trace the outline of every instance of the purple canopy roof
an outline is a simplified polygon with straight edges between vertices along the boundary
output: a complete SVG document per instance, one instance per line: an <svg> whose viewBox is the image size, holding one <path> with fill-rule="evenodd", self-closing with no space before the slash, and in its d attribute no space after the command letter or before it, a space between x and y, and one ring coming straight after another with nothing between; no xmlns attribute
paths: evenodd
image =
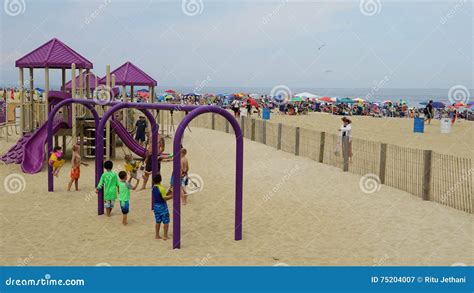
<svg viewBox="0 0 474 293"><path fill-rule="evenodd" d="M110 73L115 75L115 84L117 85L136 86L134 85L141 86L157 86L157 81L155 80L135 65L128 61ZM106 77L104 77L98 81L101 85L106 83Z"/></svg>
<svg viewBox="0 0 474 293"><path fill-rule="evenodd" d="M76 68L89 69L93 68L93 64L88 60L79 54L59 40L55 38L44 44L21 58L15 62L16 67L37 68L71 68L71 64L75 62Z"/></svg>
<svg viewBox="0 0 474 293"><path fill-rule="evenodd" d="M89 76L88 74L89 81L89 85L90 89L95 89L96 79L98 80L101 78L97 76L94 73L90 72ZM84 72L82 73L83 79L83 86L85 89L86 85L86 72ZM71 89L72 79L65 84L66 89ZM76 79L76 88L79 88L79 75L77 75L75 81Z"/></svg>

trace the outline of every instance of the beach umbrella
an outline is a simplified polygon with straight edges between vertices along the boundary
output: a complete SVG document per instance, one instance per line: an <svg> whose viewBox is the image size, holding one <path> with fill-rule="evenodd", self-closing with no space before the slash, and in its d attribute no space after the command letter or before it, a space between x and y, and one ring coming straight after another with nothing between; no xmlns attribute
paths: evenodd
<svg viewBox="0 0 474 293"><path fill-rule="evenodd" d="M147 89L141 89L137 91L137 93L144 92L148 93L150 91Z"/></svg>
<svg viewBox="0 0 474 293"><path fill-rule="evenodd" d="M257 105L258 107L258 104L256 100L252 98L248 98L246 101L246 102L251 104L251 105L256 107Z"/></svg>
<svg viewBox="0 0 474 293"><path fill-rule="evenodd" d="M361 103L365 102L365 100L361 98L356 98L352 100L357 103Z"/></svg>
<svg viewBox="0 0 474 293"><path fill-rule="evenodd" d="M176 91L172 90L166 90L165 93L172 94L176 94Z"/></svg>
<svg viewBox="0 0 474 293"><path fill-rule="evenodd" d="M385 104L388 104L393 102L390 100L386 100L382 102Z"/></svg>
<svg viewBox="0 0 474 293"><path fill-rule="evenodd" d="M345 98L336 98L336 102L339 103L353 103L355 102L351 99L347 97L343 97Z"/></svg>
<svg viewBox="0 0 474 293"><path fill-rule="evenodd" d="M290 102L302 102L303 100L304 99L300 96L297 96L292 98L291 97Z"/></svg>
<svg viewBox="0 0 474 293"><path fill-rule="evenodd" d="M462 107L466 107L467 105L461 102L454 104L454 107L458 108Z"/></svg>
<svg viewBox="0 0 474 293"><path fill-rule="evenodd" d="M139 96L145 99L147 99L149 97L149 93L147 92L143 92L139 91L138 94Z"/></svg>
<svg viewBox="0 0 474 293"><path fill-rule="evenodd" d="M441 109L446 107L446 105L444 103L440 102L433 102L432 104L433 108Z"/></svg>
<svg viewBox="0 0 474 293"><path fill-rule="evenodd" d="M300 93L293 95L296 97L311 98L317 98L320 96L306 92L302 92L304 93Z"/></svg>
<svg viewBox="0 0 474 293"><path fill-rule="evenodd" d="M284 98L280 95L276 95L278 96L271 97L276 101L280 101L280 103L283 99Z"/></svg>
<svg viewBox="0 0 474 293"><path fill-rule="evenodd" d="M166 95L165 98L167 100L173 99L175 98L171 95Z"/></svg>
<svg viewBox="0 0 474 293"><path fill-rule="evenodd" d="M44 91L44 89L40 88L35 88L35 90L41 93L45 92Z"/></svg>
<svg viewBox="0 0 474 293"><path fill-rule="evenodd" d="M321 98L320 98L317 100L330 103L334 102L334 101L333 99L326 96Z"/></svg>

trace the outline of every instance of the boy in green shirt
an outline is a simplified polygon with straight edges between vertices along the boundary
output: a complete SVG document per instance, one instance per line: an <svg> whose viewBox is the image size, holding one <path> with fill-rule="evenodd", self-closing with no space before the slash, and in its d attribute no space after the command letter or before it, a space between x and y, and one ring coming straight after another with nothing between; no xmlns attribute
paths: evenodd
<svg viewBox="0 0 474 293"><path fill-rule="evenodd" d="M132 189L131 183L127 182L127 172L125 171L120 171L118 175L120 180L118 183L119 195L120 204L123 216L122 225L127 225L128 224L127 217L129 211L130 189Z"/></svg>
<svg viewBox="0 0 474 293"><path fill-rule="evenodd" d="M118 182L118 178L116 173L112 171L113 165L112 161L106 161L104 164L104 169L107 171L103 173L101 177L98 185L96 189L97 194L100 189L104 188L104 199L107 217L110 217L112 209L113 209L115 201L117 197Z"/></svg>

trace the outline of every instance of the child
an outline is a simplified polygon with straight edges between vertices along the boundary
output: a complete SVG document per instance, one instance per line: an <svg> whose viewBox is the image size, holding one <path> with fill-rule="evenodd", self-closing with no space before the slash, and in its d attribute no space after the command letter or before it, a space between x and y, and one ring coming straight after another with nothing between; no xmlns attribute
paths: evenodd
<svg viewBox="0 0 474 293"><path fill-rule="evenodd" d="M164 225L164 233L163 240L168 240L168 229L170 220L168 207L166 201L172 198L172 195L167 195L165 188L161 184L162 178L160 174L157 174L153 179L153 183L154 185L152 189L152 193L154 204L153 208L155 217L155 239L161 239L159 234L160 230L160 224L163 223Z"/></svg>
<svg viewBox="0 0 474 293"><path fill-rule="evenodd" d="M130 175L128 183L132 184L131 183L131 180L133 179L137 180L135 186L131 189L135 190L137 187L140 181L139 177L138 176L138 171L139 165L137 161L133 159L132 155L128 154L126 155L125 156L125 168L128 172L129 170Z"/></svg>
<svg viewBox="0 0 474 293"><path fill-rule="evenodd" d="M120 180L118 183L119 195L119 197L121 209L123 216L122 222L123 226L128 224L127 217L129 211L130 189L132 189L132 187L130 183L126 181L127 179L127 172L125 171L120 171L118 175Z"/></svg>
<svg viewBox="0 0 474 293"><path fill-rule="evenodd" d="M188 180L187 176L189 171L189 165L188 161L186 157L187 151L185 148L181 148L180 154L181 158L181 172L180 176L181 190L181 200L183 205L187 205L187 193L185 189L186 185L188 184ZM173 192L173 176L171 176L170 183L170 188L168 192L168 194L172 194Z"/></svg>
<svg viewBox="0 0 474 293"><path fill-rule="evenodd" d="M63 152L62 154L62 149L60 146L56 146L53 150L49 159L49 165L53 167L53 175L56 177L58 177L60 169L61 169L64 164L65 160L61 159Z"/></svg>
<svg viewBox="0 0 474 293"><path fill-rule="evenodd" d="M75 191L79 191L78 185L78 181L80 177L80 168L81 164L85 166L88 166L88 164L82 162L81 159L79 152L80 148L77 144L72 147L73 155L72 153L71 164L72 165L70 175L71 179L68 185L68 190L69 192L71 188L73 183L75 184Z"/></svg>
<svg viewBox="0 0 474 293"><path fill-rule="evenodd" d="M117 195L118 183L118 178L116 173L112 171L113 165L112 161L106 161L104 164L104 169L107 171L103 173L101 177L98 185L96 189L96 193L105 186L104 191L104 198L107 217L110 217Z"/></svg>

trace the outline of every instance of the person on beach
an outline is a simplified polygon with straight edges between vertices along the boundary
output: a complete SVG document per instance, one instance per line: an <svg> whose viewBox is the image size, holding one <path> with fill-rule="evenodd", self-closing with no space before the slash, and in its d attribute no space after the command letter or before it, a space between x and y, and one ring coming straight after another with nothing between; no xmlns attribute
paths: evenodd
<svg viewBox="0 0 474 293"><path fill-rule="evenodd" d="M427 120L428 124L430 124L432 119L434 116L434 109L432 104L433 102L431 99L428 104L426 106L424 110L425 118L425 123Z"/></svg>
<svg viewBox="0 0 474 293"><path fill-rule="evenodd" d="M131 183L127 182L127 172L125 171L120 171L118 175L120 180L118 183L119 197L120 205L123 217L122 218L122 224L127 226L128 222L129 205L130 197L130 189L132 189Z"/></svg>
<svg viewBox="0 0 474 293"><path fill-rule="evenodd" d="M70 177L71 179L68 185L68 189L66 190L70 191L71 188L73 183L75 184L75 190L79 192L78 181L80 177L80 169L81 165L88 166L88 164L81 161L81 157L79 153L80 149L79 145L75 144L72 148L71 168Z"/></svg>
<svg viewBox="0 0 474 293"><path fill-rule="evenodd" d="M147 124L144 116L140 116L135 125L136 128L135 129L136 134L135 135L135 139L139 144L143 146L145 141L146 137Z"/></svg>
<svg viewBox="0 0 474 293"><path fill-rule="evenodd" d="M453 104L450 111L449 110L449 114L451 119L451 126L454 126L455 123L458 115L457 108L456 110L455 105L453 102Z"/></svg>
<svg viewBox="0 0 474 293"><path fill-rule="evenodd" d="M113 209L115 201L117 197L118 182L118 178L116 173L112 171L113 167L113 161L106 161L104 164L104 169L107 171L102 174L99 183L96 188L96 193L98 193L103 187L104 191L104 205L106 209L106 213L107 217L110 217L112 209Z"/></svg>
<svg viewBox="0 0 474 293"><path fill-rule="evenodd" d="M148 142L146 150L146 155L144 163L145 163L145 172L143 178L143 184L141 190L142 190L146 189L146 185L150 176L152 173L152 144ZM158 164L157 173L161 173L161 159L162 161L161 154L164 152L165 148L165 141L163 137L160 137L158 143Z"/></svg>
<svg viewBox="0 0 474 293"><path fill-rule="evenodd" d="M125 168L128 172L129 174L129 178L128 183L132 184L131 183L132 179L133 179L137 180L136 181L135 187L134 185L132 189L135 190L139 184L140 180L138 176L139 163L135 160L131 154L127 154L124 158L125 162Z"/></svg>
<svg viewBox="0 0 474 293"><path fill-rule="evenodd" d="M187 151L185 148L181 148L180 154L181 162L180 184L181 184L180 190L181 200L184 206L185 205L187 204L187 193L185 189L188 183L188 179L187 177L189 170L189 163L187 158L186 157ZM172 194L173 192L173 184L174 178L172 174L170 181L170 188L168 192L168 194Z"/></svg>
<svg viewBox="0 0 474 293"><path fill-rule="evenodd" d="M350 162L352 162L352 132L351 123L352 121L346 117L344 117L340 120L342 120L343 124L339 129L340 135L342 139L347 139L348 143L347 144L348 149L347 151L349 158ZM345 153L343 148L343 154Z"/></svg>
<svg viewBox="0 0 474 293"><path fill-rule="evenodd" d="M168 240L168 230L169 226L170 218L168 207L166 201L173 198L173 194L167 194L166 189L161 185L162 179L161 174L156 174L153 179L153 183L154 185L152 189L153 204L153 210L155 218L155 238L158 239ZM164 228L164 232L163 239L160 235L160 229L161 223L163 223Z"/></svg>
<svg viewBox="0 0 474 293"><path fill-rule="evenodd" d="M234 117L237 118L241 117L240 116L240 101L236 98L232 101L231 106L231 107L234 113Z"/></svg>
<svg viewBox="0 0 474 293"><path fill-rule="evenodd" d="M60 146L55 146L48 161L50 166L54 167L53 168L53 175L56 177L60 176L59 175L60 169L61 169L65 162L65 160L63 159L61 159L63 154L62 149Z"/></svg>

